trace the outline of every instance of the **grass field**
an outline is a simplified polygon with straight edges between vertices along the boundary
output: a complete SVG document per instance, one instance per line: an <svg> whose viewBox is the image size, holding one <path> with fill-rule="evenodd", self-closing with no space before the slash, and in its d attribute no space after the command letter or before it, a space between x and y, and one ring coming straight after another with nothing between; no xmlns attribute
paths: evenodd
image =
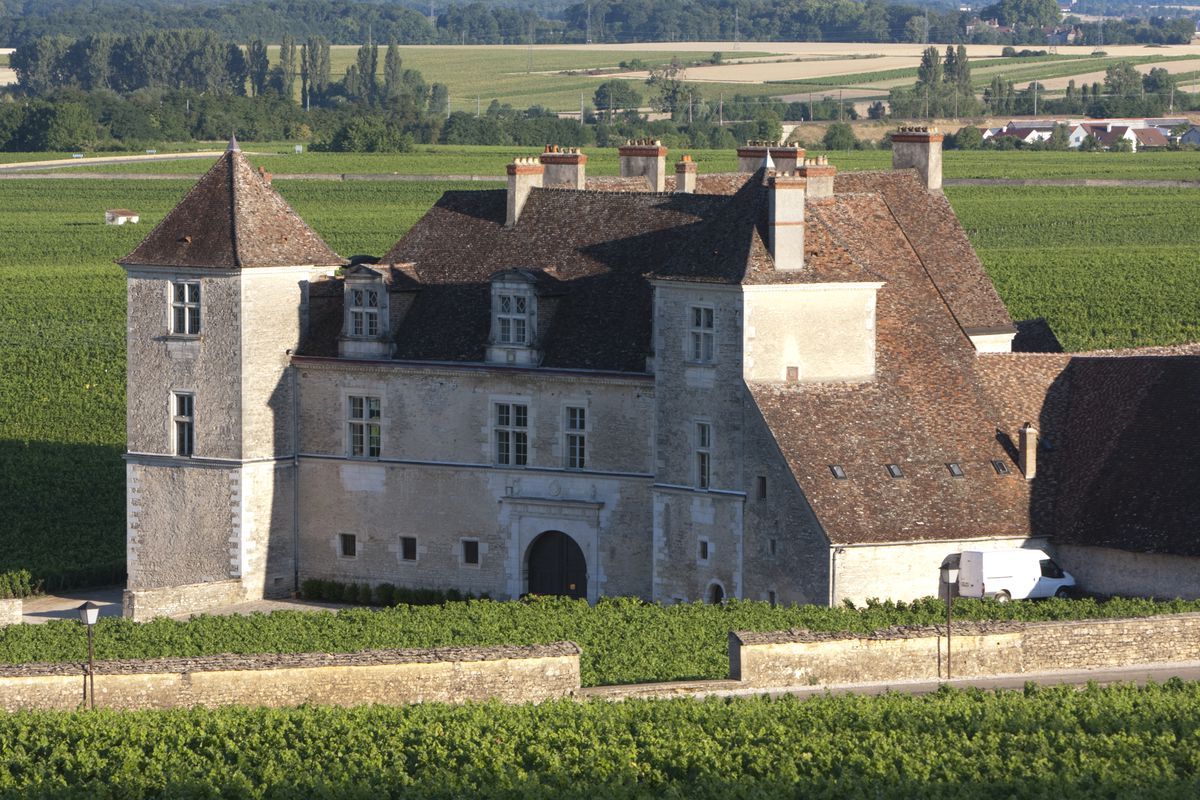
<svg viewBox="0 0 1200 800"><path fill-rule="evenodd" d="M65 583L97 583L120 573L123 562L124 485L124 288L122 272L111 260L128 252L190 187L190 180L132 181L113 176L112 180L5 180L0 188L0 350L0 571L26 566L53 587ZM1200 339L1200 228L1200 191L1120 188L957 187L947 190L1002 297L1017 319L1044 315L1069 350L1171 343ZM477 183L278 181L278 189L329 243L343 255L384 252L446 188L488 188ZM1199 177L1200 154L947 153L946 173L985 177L1078 175L1081 164L1108 177ZM466 148L396 156L280 156L262 161L273 171L284 174L292 163L319 164L321 171L447 171L449 165L471 165L462 172L499 174L513 150ZM833 157L842 169L886 167L887 152L857 152ZM101 224L104 208L130 206L143 214L141 226L112 227ZM594 172L616 172L611 152L597 153L588 166ZM732 153L710 154L722 170L732 167ZM701 168L708 169L709 154L700 154ZM193 171L204 165L179 161Z"/></svg>

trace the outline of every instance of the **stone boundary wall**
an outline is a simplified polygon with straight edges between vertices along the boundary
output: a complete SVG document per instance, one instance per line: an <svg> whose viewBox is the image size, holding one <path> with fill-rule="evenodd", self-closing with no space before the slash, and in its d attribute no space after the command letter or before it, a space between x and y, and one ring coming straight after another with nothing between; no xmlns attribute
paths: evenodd
<svg viewBox="0 0 1200 800"><path fill-rule="evenodd" d="M131 710L234 705L285 707L312 704L345 706L365 704L397 705L420 702L455 702L495 700L512 703L533 702L573 695L580 687L579 647L570 641L545 645L367 651L347 654L264 654L99 662L95 674L96 707ZM72 710L84 703L84 663L0 665L0 709L11 711L26 709Z"/></svg>
<svg viewBox="0 0 1200 800"><path fill-rule="evenodd" d="M13 599L0 599L0 627L21 623L23 614L23 600L19 598Z"/></svg>
<svg viewBox="0 0 1200 800"><path fill-rule="evenodd" d="M1132 664L1200 660L1200 613L1138 618L1020 623L1012 622L954 624L951 633L952 678L1076 669L1092 669ZM893 628L866 636L796 630L776 633L733 632L729 636L730 677L746 688L758 688L902 680L935 680L944 676L946 651L945 626Z"/></svg>
<svg viewBox="0 0 1200 800"><path fill-rule="evenodd" d="M123 616L136 622L143 622L156 617L198 613L218 607L240 603L246 599L243 584L238 578L228 580L157 588L126 590L123 595Z"/></svg>

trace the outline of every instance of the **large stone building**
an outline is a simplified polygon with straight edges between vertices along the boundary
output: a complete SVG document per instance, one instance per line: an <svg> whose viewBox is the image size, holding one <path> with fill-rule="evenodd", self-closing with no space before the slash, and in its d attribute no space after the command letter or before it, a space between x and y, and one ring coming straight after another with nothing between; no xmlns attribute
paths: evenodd
<svg viewBox="0 0 1200 800"><path fill-rule="evenodd" d="M234 145L122 264L128 272L128 613L137 619L292 591L307 577L466 590L505 599L531 592L578 596L633 595L662 602L739 597L808 604L937 594L939 565L948 554L972 547L1047 545L1094 591L1200 596L1195 407L1200 394L1196 349L1082 356L1010 352L1023 341L941 192L941 136L907 129L893 138L894 171L845 173L789 147L756 145L739 150L742 173L704 176L686 157L668 177L665 148L651 141L621 148L622 178L588 179L584 154L556 149L508 165L508 189L449 192L376 263L348 263L330 250L250 165Z"/></svg>

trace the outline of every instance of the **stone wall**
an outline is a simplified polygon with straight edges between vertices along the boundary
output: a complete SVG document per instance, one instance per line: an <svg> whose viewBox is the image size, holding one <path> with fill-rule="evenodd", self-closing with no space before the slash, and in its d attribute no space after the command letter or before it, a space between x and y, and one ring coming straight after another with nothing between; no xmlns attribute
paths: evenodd
<svg viewBox="0 0 1200 800"><path fill-rule="evenodd" d="M369 651L351 654L291 654L100 662L95 675L96 707L120 709L156 709L201 706L245 705L286 707L304 704L346 705L499 700L505 702L534 702L572 695L580 686L579 647L567 641L548 645ZM0 667L0 709L75 709L85 700L82 664L32 664Z"/></svg>
<svg viewBox="0 0 1200 800"><path fill-rule="evenodd" d="M240 579L228 580L145 589L126 589L123 596L123 616L137 622L141 622L157 617L197 613L217 607L238 603L247 599Z"/></svg>
<svg viewBox="0 0 1200 800"><path fill-rule="evenodd" d="M1151 596L1164 599L1200 599L1200 558L1161 554L1137 553L1107 548L1062 544L1055 548L1056 557L1065 570L1071 573L1082 590L1105 595L1134 596Z"/></svg>
<svg viewBox="0 0 1200 800"><path fill-rule="evenodd" d="M19 598L13 599L0 599L0 627L21 623L23 611L23 601Z"/></svg>
<svg viewBox="0 0 1200 800"><path fill-rule="evenodd" d="M952 627L952 676L957 678L1122 666L1127 664L1200 660L1200 613L1130 619L1021 623L961 623ZM857 637L801 631L774 633L730 633L730 675L744 686L757 688L904 680L935 680L943 676L946 642L943 627L931 628L900 628Z"/></svg>

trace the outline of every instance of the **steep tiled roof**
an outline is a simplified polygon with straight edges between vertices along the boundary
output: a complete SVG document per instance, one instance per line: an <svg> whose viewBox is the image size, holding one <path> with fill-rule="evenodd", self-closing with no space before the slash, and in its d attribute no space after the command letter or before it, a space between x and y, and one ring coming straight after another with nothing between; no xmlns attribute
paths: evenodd
<svg viewBox="0 0 1200 800"><path fill-rule="evenodd" d="M1032 483L1031 514L1035 528L1064 542L1137 551L1200 556L1200 448L1200 433L1190 411L1200 406L1200 346L1075 355L1055 354L990 355L979 358L979 374L1000 408L1000 428L1012 437L1023 422L1036 424L1046 444L1039 454L1037 478Z"/></svg>
<svg viewBox="0 0 1200 800"><path fill-rule="evenodd" d="M260 267L313 265L326 266L344 263L271 187L267 179L254 170L241 152L231 149L222 156L175 207L130 254L119 260L122 264L234 269Z"/></svg>
<svg viewBox="0 0 1200 800"><path fill-rule="evenodd" d="M1013 329L1013 321L981 264L951 206L944 196L924 191L912 170L840 173L835 178L835 192L876 192L881 194L959 325L967 332L1000 328Z"/></svg>
<svg viewBox="0 0 1200 800"><path fill-rule="evenodd" d="M877 195L848 196L819 215L850 256L887 283L877 292L877 374L872 382L785 385L752 383L750 391L827 535L834 544L1029 535L1029 489L995 434L996 412L974 372L975 354L891 210ZM1010 475L998 476L990 461L999 459L1010 466ZM889 477L887 464L899 464L904 478ZM846 480L836 479L830 469L834 464L845 469ZM954 478L947 464L959 463L965 475Z"/></svg>

